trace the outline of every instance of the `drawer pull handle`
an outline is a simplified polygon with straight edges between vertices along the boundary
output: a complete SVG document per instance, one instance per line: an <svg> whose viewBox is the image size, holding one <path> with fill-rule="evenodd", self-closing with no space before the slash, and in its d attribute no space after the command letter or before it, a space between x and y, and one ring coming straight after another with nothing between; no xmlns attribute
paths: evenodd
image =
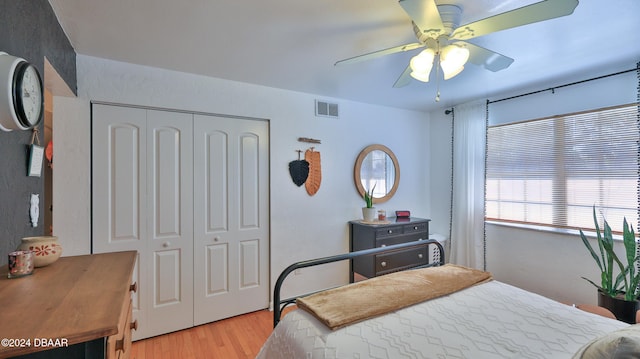
<svg viewBox="0 0 640 359"><path fill-rule="evenodd" d="M392 234L393 233L393 229L392 231L391 229L387 231L389 233L387 234Z"/></svg>
<svg viewBox="0 0 640 359"><path fill-rule="evenodd" d="M422 259L423 258L423 254L421 252L419 255L418 253L418 258Z"/></svg>
<svg viewBox="0 0 640 359"><path fill-rule="evenodd" d="M138 288L137 282L134 282L134 283L130 285L129 290L130 291L136 293Z"/></svg>
<svg viewBox="0 0 640 359"><path fill-rule="evenodd" d="M384 260L382 263L381 261L381 266L384 267L388 266L387 265L387 264Z"/></svg>
<svg viewBox="0 0 640 359"><path fill-rule="evenodd" d="M125 340L123 339L119 339L121 340L116 340L115 345L115 351L124 351ZM129 328L132 330L137 330L138 326L138 323L136 319L135 321L129 324Z"/></svg>
<svg viewBox="0 0 640 359"><path fill-rule="evenodd" d="M414 230L418 230L418 226L414 226L413 230L414 228Z"/></svg>
<svg viewBox="0 0 640 359"><path fill-rule="evenodd" d="M116 340L115 345L115 351L123 351L124 353L124 339L119 339L121 340Z"/></svg>
<svg viewBox="0 0 640 359"><path fill-rule="evenodd" d="M386 247L387 245L386 244L382 244L381 247Z"/></svg>

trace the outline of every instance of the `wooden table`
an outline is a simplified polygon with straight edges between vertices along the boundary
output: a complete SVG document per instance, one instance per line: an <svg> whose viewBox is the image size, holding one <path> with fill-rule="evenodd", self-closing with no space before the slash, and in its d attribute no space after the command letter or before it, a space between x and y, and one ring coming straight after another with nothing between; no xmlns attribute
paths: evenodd
<svg viewBox="0 0 640 359"><path fill-rule="evenodd" d="M104 356L107 337L118 334L120 318L130 297L130 288L132 275L137 253L133 251L77 256L63 257L49 266L34 269L34 273L26 277L7 279L8 269L6 265L0 268L0 358L32 353L36 353L33 357L47 357L47 353L59 357L83 357L72 353L73 349L85 353L100 353Z"/></svg>

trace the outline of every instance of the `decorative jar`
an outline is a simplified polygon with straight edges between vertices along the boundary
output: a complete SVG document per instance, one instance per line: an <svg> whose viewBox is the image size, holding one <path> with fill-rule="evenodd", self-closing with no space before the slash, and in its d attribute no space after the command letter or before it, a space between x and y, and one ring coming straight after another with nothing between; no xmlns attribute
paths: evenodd
<svg viewBox="0 0 640 359"><path fill-rule="evenodd" d="M41 267L46 266L56 261L62 255L62 247L58 242L58 238L55 236L36 236L34 237L24 237L21 244L19 245L18 250L29 250L33 252L34 267Z"/></svg>
<svg viewBox="0 0 640 359"><path fill-rule="evenodd" d="M20 277L31 274L33 271L34 266L33 261L33 252L28 250L18 250L8 254L8 278L15 278Z"/></svg>

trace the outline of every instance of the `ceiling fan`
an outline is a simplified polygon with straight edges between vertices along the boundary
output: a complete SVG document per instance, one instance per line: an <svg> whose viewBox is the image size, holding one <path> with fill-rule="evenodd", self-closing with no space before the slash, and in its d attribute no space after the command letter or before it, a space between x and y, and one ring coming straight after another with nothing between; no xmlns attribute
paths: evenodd
<svg viewBox="0 0 640 359"><path fill-rule="evenodd" d="M462 71L467 61L495 72L509 67L514 59L465 41L477 37L503 30L571 14L578 5L578 0L545 0L460 26L460 20L463 9L456 4L436 4L435 0L400 0L399 3L412 20L413 28L418 42L397 46L341 60L335 63L336 66L350 64L391 54L425 48L422 52L412 58L410 63L392 87L405 87L413 78L428 83L432 66L437 59L440 66L436 66L436 75L439 80L438 70L442 69L445 80L454 77Z"/></svg>

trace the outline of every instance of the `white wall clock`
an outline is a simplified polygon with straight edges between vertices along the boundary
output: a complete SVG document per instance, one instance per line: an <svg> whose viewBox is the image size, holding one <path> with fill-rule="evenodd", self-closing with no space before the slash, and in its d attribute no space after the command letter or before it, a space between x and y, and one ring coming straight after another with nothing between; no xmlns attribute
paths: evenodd
<svg viewBox="0 0 640 359"><path fill-rule="evenodd" d="M5 131L18 130L26 130L37 126L43 117L44 101L42 81L37 68L23 59L8 54L4 52L0 52L0 129Z"/></svg>

